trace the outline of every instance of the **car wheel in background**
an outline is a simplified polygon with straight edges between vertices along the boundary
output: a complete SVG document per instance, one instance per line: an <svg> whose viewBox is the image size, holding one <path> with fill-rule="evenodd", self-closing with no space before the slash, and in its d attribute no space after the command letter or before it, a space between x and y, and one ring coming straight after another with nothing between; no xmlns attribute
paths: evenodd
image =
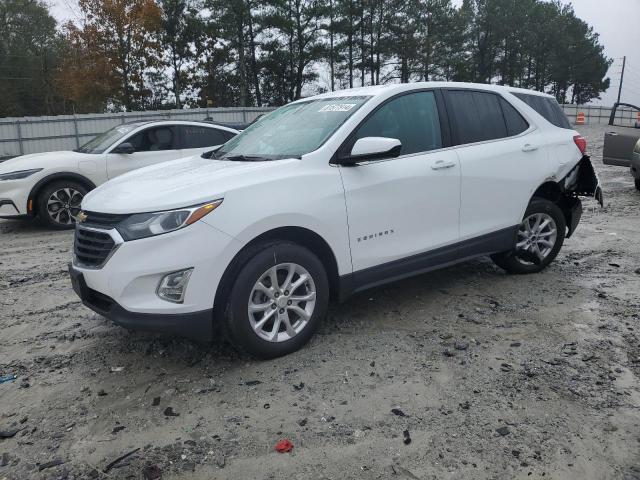
<svg viewBox="0 0 640 480"><path fill-rule="evenodd" d="M635 179L634 184L635 182L635 188L640 191L640 179Z"/></svg>
<svg viewBox="0 0 640 480"><path fill-rule="evenodd" d="M49 228L56 229L67 229L74 228L75 224L75 218L80 211L81 201L88 191L84 186L72 180L60 180L51 183L43 188L39 194L37 200L37 209L40 220L43 224Z"/></svg>
<svg viewBox="0 0 640 480"><path fill-rule="evenodd" d="M235 279L228 296L224 313L223 326L228 340L238 349L252 356L260 358L273 358L291 353L302 347L311 337L326 314L329 298L329 288L327 275L324 266L317 256L302 246L287 242L274 242L257 247L248 252L248 257Z"/></svg>
<svg viewBox="0 0 640 480"><path fill-rule="evenodd" d="M517 274L536 273L542 270L554 260L563 244L566 230L566 223L563 213L557 205L547 199L534 198L529 205L525 213L524 218L518 229L516 243L511 251L491 255L492 260L499 266L508 272Z"/></svg>

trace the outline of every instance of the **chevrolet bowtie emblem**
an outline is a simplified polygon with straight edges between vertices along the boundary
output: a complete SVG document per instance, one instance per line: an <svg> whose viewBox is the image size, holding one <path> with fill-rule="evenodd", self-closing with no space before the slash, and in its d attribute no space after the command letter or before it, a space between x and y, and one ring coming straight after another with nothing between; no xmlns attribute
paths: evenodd
<svg viewBox="0 0 640 480"><path fill-rule="evenodd" d="M80 211L78 215L76 217L76 222L81 223L85 222L87 220L88 216L84 212Z"/></svg>

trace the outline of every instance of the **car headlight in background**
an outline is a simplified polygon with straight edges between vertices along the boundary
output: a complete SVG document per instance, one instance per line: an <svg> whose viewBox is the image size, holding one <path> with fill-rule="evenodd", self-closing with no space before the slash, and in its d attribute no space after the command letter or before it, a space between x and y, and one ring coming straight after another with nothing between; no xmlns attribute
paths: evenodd
<svg viewBox="0 0 640 480"><path fill-rule="evenodd" d="M640 140L639 138L635 145L634 149L634 153L636 153L640 154Z"/></svg>
<svg viewBox="0 0 640 480"><path fill-rule="evenodd" d="M118 225L117 229L125 241L134 240L171 232L185 227L194 223L214 210L224 201L220 198L219 200L196 206L167 211L136 214L132 215Z"/></svg>
<svg viewBox="0 0 640 480"><path fill-rule="evenodd" d="M0 174L0 181L5 180L13 180L24 179L44 169L38 168L34 169L18 171L2 174Z"/></svg>

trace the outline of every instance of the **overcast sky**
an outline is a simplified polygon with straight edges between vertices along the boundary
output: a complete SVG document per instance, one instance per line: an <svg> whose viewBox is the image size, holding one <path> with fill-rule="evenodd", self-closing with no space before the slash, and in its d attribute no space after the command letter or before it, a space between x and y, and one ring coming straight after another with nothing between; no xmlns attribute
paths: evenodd
<svg viewBox="0 0 640 480"><path fill-rule="evenodd" d="M608 74L611 79L611 88L602 95L602 99L592 103L610 105L616 100L620 77L623 56L627 56L627 67L625 71L621 101L640 105L640 0L560 0L564 3L572 3L577 16L592 26L599 35L607 56L615 60ZM76 0L50 0L53 15L61 22L78 19L78 10ZM463 0L452 0L456 4L461 4Z"/></svg>

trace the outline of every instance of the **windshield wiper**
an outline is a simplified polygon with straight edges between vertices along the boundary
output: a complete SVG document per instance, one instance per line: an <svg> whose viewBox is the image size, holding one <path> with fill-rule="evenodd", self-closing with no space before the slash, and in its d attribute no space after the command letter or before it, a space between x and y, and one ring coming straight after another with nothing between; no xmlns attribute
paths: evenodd
<svg viewBox="0 0 640 480"><path fill-rule="evenodd" d="M222 160L237 161L249 162L254 161L266 161L270 159L263 157L259 156L245 155L228 155L230 156L225 156L221 158Z"/></svg>

